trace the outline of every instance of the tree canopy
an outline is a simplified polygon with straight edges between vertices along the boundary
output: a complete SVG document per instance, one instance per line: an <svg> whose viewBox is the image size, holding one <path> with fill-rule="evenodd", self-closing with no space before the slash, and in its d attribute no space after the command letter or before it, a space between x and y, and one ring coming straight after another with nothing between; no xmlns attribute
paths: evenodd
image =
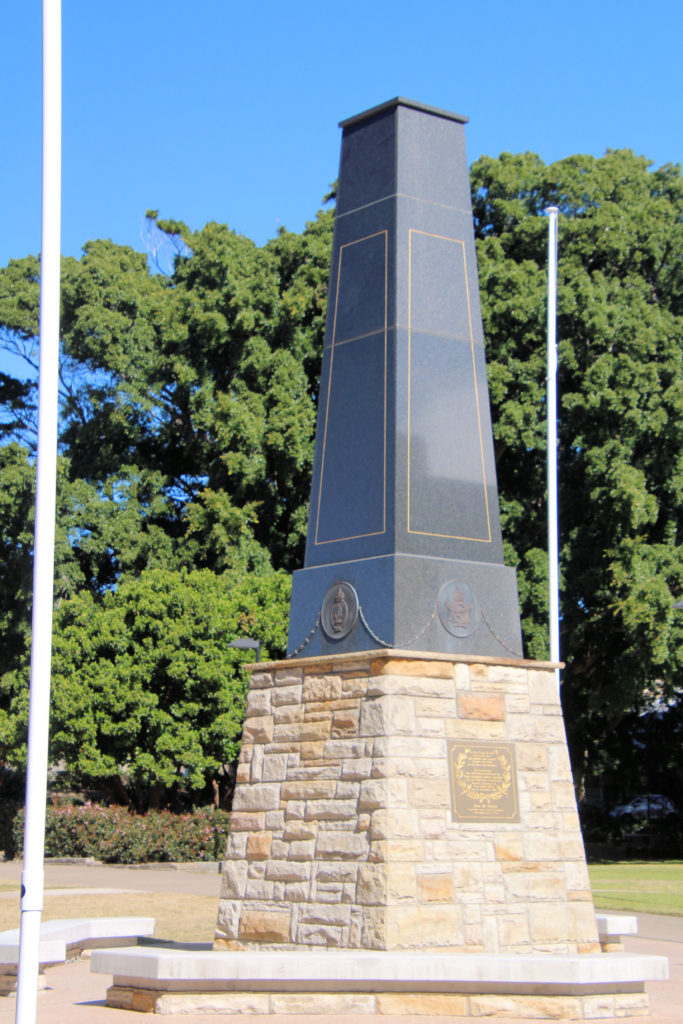
<svg viewBox="0 0 683 1024"><path fill-rule="evenodd" d="M160 274L144 255L106 241L88 242L81 258L62 261L61 410L52 755L66 759L75 779L109 780L171 791L181 777L199 793L236 753L243 684L222 647L231 634L258 635L273 656L282 656L287 615L286 577L302 560L334 212L327 209L298 234L285 231L262 247L216 223L195 232L150 210L150 231L170 242L172 272ZM581 778L619 760L613 741L621 723L659 698L677 707L683 628L671 605L683 592L680 528L683 483L683 180L678 165L651 170L646 160L622 149L598 158L576 155L547 166L533 153L480 158L471 168L472 192L506 558L518 571L526 656L547 658L545 359L547 205L560 207L559 316L559 447L563 698L574 766ZM36 395L33 380L0 373L0 505L2 580L0 587L0 754L10 763L21 763L24 738ZM40 265L32 255L0 269L0 344L36 365ZM222 633L203 604L222 610ZM226 729L208 726L207 712Z"/></svg>

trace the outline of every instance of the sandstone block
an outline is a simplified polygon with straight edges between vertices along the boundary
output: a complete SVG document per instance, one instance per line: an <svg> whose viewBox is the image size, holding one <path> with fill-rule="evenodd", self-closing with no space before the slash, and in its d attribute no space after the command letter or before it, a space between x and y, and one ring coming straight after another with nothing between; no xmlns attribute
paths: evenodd
<svg viewBox="0 0 683 1024"><path fill-rule="evenodd" d="M402 695L414 697L438 697L449 700L454 698L455 690L453 678L431 677L422 676L418 678L404 675L373 676L368 682L367 697L374 697Z"/></svg>
<svg viewBox="0 0 683 1024"><path fill-rule="evenodd" d="M508 835L494 840L494 849L496 860L500 862L516 862L521 860L523 855L523 843L521 835Z"/></svg>
<svg viewBox="0 0 683 1024"><path fill-rule="evenodd" d="M443 902L450 902L454 899L453 882L451 874L424 874L418 873L417 878L417 892L418 898L421 903Z"/></svg>
<svg viewBox="0 0 683 1024"><path fill-rule="evenodd" d="M273 676L268 672L254 671L250 676L250 688L255 688L256 689L272 687L273 685Z"/></svg>
<svg viewBox="0 0 683 1024"><path fill-rule="evenodd" d="M360 793L360 785L359 781L346 780L342 781L337 781L334 794L335 798L344 800L348 799L357 801Z"/></svg>
<svg viewBox="0 0 683 1024"><path fill-rule="evenodd" d="M454 993L421 993L415 994L405 993L379 992L377 996L377 1013L384 1015L437 1016L467 1016L467 996Z"/></svg>
<svg viewBox="0 0 683 1024"><path fill-rule="evenodd" d="M354 698L360 698L364 696L367 688L367 678L364 676L354 676L342 677L342 693L345 697Z"/></svg>
<svg viewBox="0 0 683 1024"><path fill-rule="evenodd" d="M330 799L326 800L306 800L305 815L305 820L326 820L337 821L354 819L357 811L357 800L350 800Z"/></svg>
<svg viewBox="0 0 683 1024"><path fill-rule="evenodd" d="M303 669L291 666L275 670L274 681L276 687L280 688L301 683L303 679Z"/></svg>
<svg viewBox="0 0 683 1024"><path fill-rule="evenodd" d="M314 852L316 848L316 841L312 839L308 840L294 841L289 844L289 852L288 859L296 861L299 860L311 860L314 856Z"/></svg>
<svg viewBox="0 0 683 1024"><path fill-rule="evenodd" d="M475 1017L498 1017L519 1018L526 1021L533 1019L570 1020L581 1019L582 1015L580 997L568 996L536 996L523 994L518 996L498 995L470 995L470 1016Z"/></svg>
<svg viewBox="0 0 683 1024"><path fill-rule="evenodd" d="M246 714L246 718L256 717L271 714L271 689L250 689L247 701Z"/></svg>
<svg viewBox="0 0 683 1024"><path fill-rule="evenodd" d="M227 860L234 858L240 859L246 856L246 847L248 836L248 832L243 832L231 830L227 840L225 856Z"/></svg>
<svg viewBox="0 0 683 1024"><path fill-rule="evenodd" d="M219 902L216 929L216 938L228 940L233 940L237 938L241 904L241 902L222 898Z"/></svg>
<svg viewBox="0 0 683 1024"><path fill-rule="evenodd" d="M341 777L344 779L355 780L362 780L370 777L372 770L372 758L368 757L361 757L357 758L352 758L343 760L342 765Z"/></svg>
<svg viewBox="0 0 683 1024"><path fill-rule="evenodd" d="M307 676L304 681L302 698L304 703L327 701L340 699L342 695L342 683L339 676L325 676L319 677L311 676Z"/></svg>
<svg viewBox="0 0 683 1024"><path fill-rule="evenodd" d="M492 721L503 721L505 717L505 709L504 698L500 695L475 694L459 692L457 702L459 718Z"/></svg>
<svg viewBox="0 0 683 1024"><path fill-rule="evenodd" d="M334 797L337 782L333 779L320 779L312 778L303 780L287 781L281 786L281 796L283 800L302 800L325 799Z"/></svg>
<svg viewBox="0 0 683 1024"><path fill-rule="evenodd" d="M294 705L301 706L302 692L303 688L300 680L298 683L290 685L278 685L273 691L271 700L273 708L282 708L289 705Z"/></svg>
<svg viewBox="0 0 683 1024"><path fill-rule="evenodd" d="M367 949L386 949L386 909L383 907L369 907L364 909L361 931L361 947Z"/></svg>
<svg viewBox="0 0 683 1024"><path fill-rule="evenodd" d="M452 679L453 675L453 665L450 661L407 659L389 659L375 659L371 665L371 675L387 675L416 677Z"/></svg>
<svg viewBox="0 0 683 1024"><path fill-rule="evenodd" d="M273 899L273 882L267 880L255 878L257 879L247 879L246 888L245 899L252 900L269 901Z"/></svg>
<svg viewBox="0 0 683 1024"><path fill-rule="evenodd" d="M403 902L415 903L417 896L417 889L415 867L413 863L390 862L386 867L387 895L390 903Z"/></svg>
<svg viewBox="0 0 683 1024"><path fill-rule="evenodd" d="M329 735L331 726L331 715L320 721L307 721L276 724L273 731L273 738L275 742L296 742L325 740Z"/></svg>
<svg viewBox="0 0 683 1024"><path fill-rule="evenodd" d="M342 831L332 830L319 832L315 845L315 857L321 859L359 859L367 855L369 843L365 833L360 834Z"/></svg>
<svg viewBox="0 0 683 1024"><path fill-rule="evenodd" d="M506 722L502 721L479 720L475 719L464 719L448 719L445 723L446 737L454 739L470 739L490 741L505 741L508 737Z"/></svg>
<svg viewBox="0 0 683 1024"><path fill-rule="evenodd" d="M418 906L390 906L387 911L387 941L389 949L412 948L431 948L461 946L463 941L462 924L460 910L457 905L435 904L427 904Z"/></svg>
<svg viewBox="0 0 683 1024"><path fill-rule="evenodd" d="M323 756L331 761L336 762L342 761L351 758L363 758L368 755L367 742L364 738L337 738L327 740L324 745L323 752Z"/></svg>
<svg viewBox="0 0 683 1024"><path fill-rule="evenodd" d="M236 900L244 897L246 889L247 865L246 861L227 861L224 865L221 884L220 896L221 900Z"/></svg>
<svg viewBox="0 0 683 1024"><path fill-rule="evenodd" d="M356 708L352 709L340 710L333 713L331 732L331 737L340 737L354 735L358 733L360 709Z"/></svg>
<svg viewBox="0 0 683 1024"><path fill-rule="evenodd" d="M387 868L385 864L366 864L359 865L357 878L356 899L358 903L366 906L371 905L382 905L386 902L387 888Z"/></svg>
<svg viewBox="0 0 683 1024"><path fill-rule="evenodd" d="M270 997L268 993L231 992L182 993L172 992L159 995L154 1011L160 1015L183 1014L219 1014L223 1015L244 1014L265 1014L269 1013Z"/></svg>
<svg viewBox="0 0 683 1024"><path fill-rule="evenodd" d="M553 670L540 670L530 669L528 672L528 688L530 699L533 704L538 704L559 705L559 695L555 675Z"/></svg>
<svg viewBox="0 0 683 1024"><path fill-rule="evenodd" d="M311 862L281 861L270 860L266 865L266 878L273 881L291 882L308 880L311 876Z"/></svg>
<svg viewBox="0 0 683 1024"><path fill-rule="evenodd" d="M236 788L233 800L233 809L237 811L255 812L278 809L280 800L280 786L276 783L253 783Z"/></svg>
<svg viewBox="0 0 683 1024"><path fill-rule="evenodd" d="M359 868L358 864L346 862L335 861L333 862L324 862L317 865L317 869L316 876L317 880L323 883L355 883Z"/></svg>
<svg viewBox="0 0 683 1024"><path fill-rule="evenodd" d="M414 779L412 785L412 792L411 801L412 805L418 808L450 808L450 787L447 779L432 779Z"/></svg>
<svg viewBox="0 0 683 1024"><path fill-rule="evenodd" d="M238 937L240 941L249 942L288 942L290 937L290 926L291 910L283 911L273 911L243 910L240 917Z"/></svg>
<svg viewBox="0 0 683 1024"><path fill-rule="evenodd" d="M358 804L358 810L373 810L386 806L388 786L385 779L369 779L361 783Z"/></svg>
<svg viewBox="0 0 683 1024"><path fill-rule="evenodd" d="M273 740L274 724L272 716L264 716L245 720L242 737L243 742L260 743L269 743Z"/></svg>
<svg viewBox="0 0 683 1024"><path fill-rule="evenodd" d="M300 756L302 762L321 761L324 757L325 740L313 742L305 742L300 745Z"/></svg>
<svg viewBox="0 0 683 1024"><path fill-rule="evenodd" d="M296 940L297 945L320 946L334 948L342 945L343 941L344 929L338 926L334 926L299 924L296 930Z"/></svg>
<svg viewBox="0 0 683 1024"><path fill-rule="evenodd" d="M284 830L283 839L286 842L314 839L317 833L317 826L315 822L309 822L296 820L287 824Z"/></svg>
<svg viewBox="0 0 683 1024"><path fill-rule="evenodd" d="M347 1014L373 1014L375 1005L375 996L371 993L354 993L341 992L337 993L312 993L308 994L286 993L272 994L271 999L271 1014L305 1015L322 1015L329 1016Z"/></svg>
<svg viewBox="0 0 683 1024"><path fill-rule="evenodd" d="M256 831L264 829L265 825L265 812L241 811L236 811L233 803L233 808L230 818L230 825L231 833L242 831Z"/></svg>
<svg viewBox="0 0 683 1024"><path fill-rule="evenodd" d="M248 834L247 847L247 858L250 860L261 860L266 859L270 856L272 837L272 833L266 831L261 832Z"/></svg>
<svg viewBox="0 0 683 1024"><path fill-rule="evenodd" d="M424 842L420 839L394 839L387 841L387 851L386 858L389 862L400 861L421 862L424 857Z"/></svg>

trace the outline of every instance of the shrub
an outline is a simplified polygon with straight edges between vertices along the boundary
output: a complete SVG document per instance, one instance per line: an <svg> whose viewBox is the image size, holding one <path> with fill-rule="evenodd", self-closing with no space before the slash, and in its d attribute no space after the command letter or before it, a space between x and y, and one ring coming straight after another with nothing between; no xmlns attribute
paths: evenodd
<svg viewBox="0 0 683 1024"><path fill-rule="evenodd" d="M211 861L223 858L228 831L229 816L227 812L210 808L197 809L191 813L179 815L166 811L151 811L143 815L136 815L121 807L109 807L88 803L81 806L48 806L46 816L45 857L91 857L108 863L127 863L197 861ZM14 818L13 837L16 849L21 849L23 842L24 814L23 808Z"/></svg>

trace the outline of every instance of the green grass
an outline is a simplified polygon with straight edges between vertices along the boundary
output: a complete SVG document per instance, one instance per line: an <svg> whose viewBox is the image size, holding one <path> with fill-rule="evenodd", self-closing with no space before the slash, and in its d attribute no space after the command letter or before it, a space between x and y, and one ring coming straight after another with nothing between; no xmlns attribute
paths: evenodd
<svg viewBox="0 0 683 1024"><path fill-rule="evenodd" d="M647 862L630 861L588 865L596 909L683 916L683 861Z"/></svg>

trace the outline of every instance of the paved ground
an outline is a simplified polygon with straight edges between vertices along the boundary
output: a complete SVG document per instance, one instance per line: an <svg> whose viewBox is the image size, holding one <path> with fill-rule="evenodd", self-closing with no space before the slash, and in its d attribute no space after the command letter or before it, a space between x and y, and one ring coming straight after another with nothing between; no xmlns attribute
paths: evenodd
<svg viewBox="0 0 683 1024"><path fill-rule="evenodd" d="M174 892L218 896L220 880L216 867L206 866L203 870L85 865L81 864L46 864L46 887L106 891ZM110 981L106 976L90 974L88 960L82 960L50 969L47 973L48 989L38 994L37 1024L141 1024L146 1018L137 1013L107 1008L104 1003L106 989ZM639 914L639 936L627 940L626 947L629 952L668 956L670 964L670 981L648 983L651 1013L647 1024L678 1024L683 1018L683 918ZM383 1016L382 1024L471 1024L473 1018ZM311 1024L310 1018L285 1015L277 1017L248 1016L248 1024ZM21 874L20 862L0 863L0 882L18 882ZM0 1024L13 1024L15 1013L15 1000L0 998ZM185 1024L207 1024L211 1020L236 1020L223 1014L209 1016L190 1014L177 1019ZM368 1016L325 1017L330 1024L368 1024ZM508 1019L506 1024L529 1024L525 1021Z"/></svg>

